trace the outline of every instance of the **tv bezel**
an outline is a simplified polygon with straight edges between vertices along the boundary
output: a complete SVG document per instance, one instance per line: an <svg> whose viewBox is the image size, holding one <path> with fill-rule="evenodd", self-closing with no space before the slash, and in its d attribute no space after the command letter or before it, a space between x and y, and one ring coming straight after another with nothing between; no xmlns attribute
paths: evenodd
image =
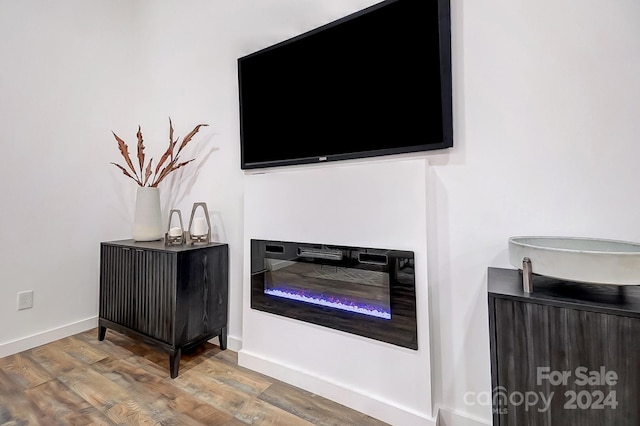
<svg viewBox="0 0 640 426"><path fill-rule="evenodd" d="M358 17L401 0L385 0L356 12L298 35L238 58L237 63L238 73L240 125L241 170L246 170L331 162L335 161L361 159L401 154L435 151L453 147L452 80L451 33L450 0L436 0L438 5L440 85L442 116L442 141L382 149L359 151L321 156L291 158L249 163L245 161L245 145L243 137L244 120L242 110L242 63L244 59L250 58L298 41L338 25L344 24ZM433 0L420 0L424 1L435 1Z"/></svg>

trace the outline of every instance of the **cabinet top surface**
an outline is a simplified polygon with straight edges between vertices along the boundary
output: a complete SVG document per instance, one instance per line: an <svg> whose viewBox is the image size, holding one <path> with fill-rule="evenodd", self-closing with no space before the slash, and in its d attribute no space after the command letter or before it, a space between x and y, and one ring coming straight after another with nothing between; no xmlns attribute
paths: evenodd
<svg viewBox="0 0 640 426"><path fill-rule="evenodd" d="M488 292L490 297L504 298L532 303L622 315L636 316L640 317L640 286L621 286L601 284L589 284L564 281L552 278L537 275L533 275L533 293L527 293L523 291L522 276L520 270L489 267L488 272Z"/></svg>
<svg viewBox="0 0 640 426"><path fill-rule="evenodd" d="M218 243L214 242L207 244L203 244L191 245L187 244L181 245L165 245L163 240L144 242L138 242L131 239L124 240L108 241L101 242L101 245L105 245L126 247L171 252L181 252L191 250L197 250L203 248L222 246L227 246L227 243Z"/></svg>

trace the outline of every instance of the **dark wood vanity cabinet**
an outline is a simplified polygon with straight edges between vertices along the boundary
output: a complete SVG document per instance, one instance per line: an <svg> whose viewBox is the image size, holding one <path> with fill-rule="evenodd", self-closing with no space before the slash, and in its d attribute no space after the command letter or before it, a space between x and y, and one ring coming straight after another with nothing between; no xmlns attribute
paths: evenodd
<svg viewBox="0 0 640 426"><path fill-rule="evenodd" d="M525 293L522 289L522 276L518 270L488 268L488 301L492 383L493 425L503 425L614 426L640 426L640 288L636 286L623 287L565 282L541 276L534 276L534 293Z"/></svg>
<svg viewBox="0 0 640 426"><path fill-rule="evenodd" d="M173 379L178 375L180 355L182 351L219 335L220 349L226 349L228 306L228 244L221 244L165 246L162 241L146 242L135 242L131 240L101 242L100 263L100 286L98 338L103 341L108 328L139 338L167 352L170 358L170 374Z"/></svg>

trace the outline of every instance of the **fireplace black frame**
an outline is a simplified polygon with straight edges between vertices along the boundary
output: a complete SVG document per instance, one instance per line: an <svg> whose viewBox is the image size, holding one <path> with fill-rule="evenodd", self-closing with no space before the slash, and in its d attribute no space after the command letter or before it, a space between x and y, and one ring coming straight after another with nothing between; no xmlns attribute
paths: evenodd
<svg viewBox="0 0 640 426"><path fill-rule="evenodd" d="M416 301L415 286L414 255L413 251L330 245L324 244L251 239L251 308L262 311L350 333L407 348L418 350ZM389 283L391 319L378 318L355 312L344 311L336 308L315 305L270 295L265 293L265 259L275 259L317 264L376 270L388 273Z"/></svg>

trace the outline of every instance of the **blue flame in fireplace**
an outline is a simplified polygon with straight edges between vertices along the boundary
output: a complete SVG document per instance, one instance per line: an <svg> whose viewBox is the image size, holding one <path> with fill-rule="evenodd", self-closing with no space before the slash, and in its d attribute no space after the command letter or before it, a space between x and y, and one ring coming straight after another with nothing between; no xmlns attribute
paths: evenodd
<svg viewBox="0 0 640 426"><path fill-rule="evenodd" d="M389 308L356 301L343 296L319 294L309 291L294 290L284 287L273 287L265 289L265 293L274 296L307 303L321 306L325 306L351 312L363 314L384 319L391 319L391 313Z"/></svg>

